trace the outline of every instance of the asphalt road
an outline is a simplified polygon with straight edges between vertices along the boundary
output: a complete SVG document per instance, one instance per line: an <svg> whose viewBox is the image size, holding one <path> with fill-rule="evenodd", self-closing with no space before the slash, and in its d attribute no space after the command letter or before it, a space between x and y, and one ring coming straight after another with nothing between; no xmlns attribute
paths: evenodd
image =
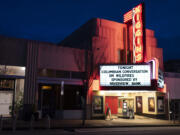
<svg viewBox="0 0 180 135"><path fill-rule="evenodd" d="M180 127L138 127L124 128L120 127L122 128L88 128L84 129L66 130L58 129L60 130L46 130L48 129L42 130L35 130L17 131L0 131L0 135L180 135Z"/></svg>
<svg viewBox="0 0 180 135"><path fill-rule="evenodd" d="M104 128L98 129L82 129L76 130L76 133L80 135L94 135L98 134L107 135L180 135L180 127L135 127L131 128L106 128L102 129Z"/></svg>

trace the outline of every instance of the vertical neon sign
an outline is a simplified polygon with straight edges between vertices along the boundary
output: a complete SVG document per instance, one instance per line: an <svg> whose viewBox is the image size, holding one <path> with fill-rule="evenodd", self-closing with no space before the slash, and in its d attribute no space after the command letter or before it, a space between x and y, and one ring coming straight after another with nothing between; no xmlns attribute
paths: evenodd
<svg viewBox="0 0 180 135"><path fill-rule="evenodd" d="M143 28L142 13L142 4L139 5L132 10L133 12L132 16L133 28L133 57L134 55L133 59L134 64L135 63L139 63L143 62Z"/></svg>
<svg viewBox="0 0 180 135"><path fill-rule="evenodd" d="M144 9L144 4L142 3L138 5L128 12L124 14L124 23L126 23L128 27L129 28L132 24L133 28L133 63L139 63L144 62L145 52L145 35L144 18L144 13L143 15Z"/></svg>

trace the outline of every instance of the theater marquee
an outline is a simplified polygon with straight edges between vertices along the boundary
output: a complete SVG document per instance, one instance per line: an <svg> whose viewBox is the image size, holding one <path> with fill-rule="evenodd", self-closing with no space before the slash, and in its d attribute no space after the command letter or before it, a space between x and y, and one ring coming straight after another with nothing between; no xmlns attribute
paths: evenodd
<svg viewBox="0 0 180 135"><path fill-rule="evenodd" d="M100 68L100 86L123 86L121 87L128 86L151 86L151 78L150 69L150 65L101 65Z"/></svg>

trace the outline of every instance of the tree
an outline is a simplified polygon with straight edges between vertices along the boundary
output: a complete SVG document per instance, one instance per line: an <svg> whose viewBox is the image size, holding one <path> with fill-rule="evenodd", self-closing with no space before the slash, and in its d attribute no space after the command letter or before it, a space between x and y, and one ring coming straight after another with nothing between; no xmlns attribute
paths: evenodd
<svg viewBox="0 0 180 135"><path fill-rule="evenodd" d="M104 53L107 48L107 46L104 46L100 49L96 47L91 47L91 49L85 49L83 55L82 53L78 51L74 51L74 59L76 63L79 70L79 71L83 71L83 67L84 69L84 77L82 78L83 86L84 84L83 99L83 120L82 124L85 125L86 116L87 110L86 106L87 104L87 94L89 89L92 85L93 83L93 79L97 77L95 76L98 76L99 66L100 63L105 63L106 60L105 55ZM84 54L84 58L83 56Z"/></svg>

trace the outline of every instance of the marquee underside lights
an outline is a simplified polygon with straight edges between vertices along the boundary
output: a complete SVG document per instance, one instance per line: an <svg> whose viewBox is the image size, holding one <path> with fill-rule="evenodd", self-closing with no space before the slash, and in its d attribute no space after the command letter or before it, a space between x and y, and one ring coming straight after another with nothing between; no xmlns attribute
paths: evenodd
<svg viewBox="0 0 180 135"><path fill-rule="evenodd" d="M101 65L100 68L100 86L123 86L121 87L128 86L151 86L151 80L150 69L150 65Z"/></svg>

